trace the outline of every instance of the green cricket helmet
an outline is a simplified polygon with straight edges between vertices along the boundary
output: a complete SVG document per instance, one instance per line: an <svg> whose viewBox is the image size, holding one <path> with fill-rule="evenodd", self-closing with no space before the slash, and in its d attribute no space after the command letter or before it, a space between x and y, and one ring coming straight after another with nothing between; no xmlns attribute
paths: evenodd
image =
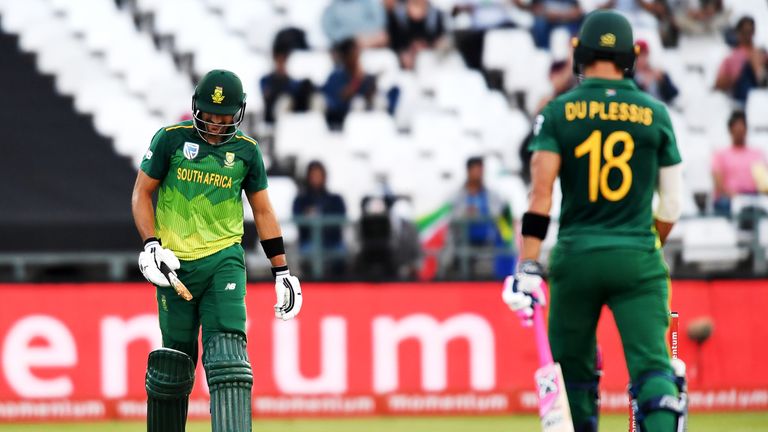
<svg viewBox="0 0 768 432"><path fill-rule="evenodd" d="M634 69L635 60L639 49L633 42L633 32L630 24L624 16L612 10L596 10L587 15L580 29L578 36L572 39L574 50L574 70L575 74L581 74L586 66L597 60L606 60L611 61L627 75L631 74Z"/></svg>
<svg viewBox="0 0 768 432"><path fill-rule="evenodd" d="M221 145L228 142L236 133L244 117L246 102L246 98L240 78L232 72L225 70L212 70L203 76L197 84L192 100L193 123L200 137L207 142L205 135L222 137ZM202 120L201 112L213 114L234 116L233 123L218 124ZM207 128L209 126L225 126L224 132L220 133L209 132Z"/></svg>

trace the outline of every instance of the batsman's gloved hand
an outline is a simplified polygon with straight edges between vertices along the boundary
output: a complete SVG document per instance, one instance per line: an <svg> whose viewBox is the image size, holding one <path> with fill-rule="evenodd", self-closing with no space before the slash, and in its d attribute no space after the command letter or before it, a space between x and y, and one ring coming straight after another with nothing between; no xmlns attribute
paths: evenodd
<svg viewBox="0 0 768 432"><path fill-rule="evenodd" d="M543 306L546 302L544 294L541 288L545 273L541 264L533 260L527 260L520 263L517 272L513 275L508 276L505 280L502 295L503 301L508 305L511 310L515 311L525 324L532 324L534 302L538 302Z"/></svg>
<svg viewBox="0 0 768 432"><path fill-rule="evenodd" d="M276 305L274 305L275 317L286 321L296 317L299 313L303 304L303 300L300 283L297 277L291 275L287 267L272 268L275 278Z"/></svg>
<svg viewBox="0 0 768 432"><path fill-rule="evenodd" d="M180 269L180 264L179 260L171 250L162 247L159 239L153 237L146 240L144 246L144 251L140 253L138 263L143 276L152 284L165 287L170 286L170 282L162 272L160 268L161 263L164 263L173 271Z"/></svg>

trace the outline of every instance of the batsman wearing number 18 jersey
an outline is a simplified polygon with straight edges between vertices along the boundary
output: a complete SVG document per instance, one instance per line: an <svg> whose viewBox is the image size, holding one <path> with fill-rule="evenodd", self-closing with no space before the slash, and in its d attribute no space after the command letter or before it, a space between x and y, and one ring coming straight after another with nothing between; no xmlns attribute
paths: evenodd
<svg viewBox="0 0 768 432"><path fill-rule="evenodd" d="M643 432L673 432L684 422L685 400L678 397L683 381L673 374L665 336L668 327L669 289L668 271L659 249L680 214L681 161L668 113L663 105L639 90L630 78L637 50L628 20L613 11L600 10L587 16L574 43L575 73L585 78L578 87L551 102L537 119L532 144L532 187L529 208L522 221L523 244L518 271L506 280L502 298L514 310L530 315L533 299L538 297L544 270L537 260L548 228L553 184L559 175L563 196L558 241L551 253L548 279L551 292L549 331L553 359L561 364L575 432L597 431L597 375L595 371L596 327L604 304L611 309L620 334L631 381L631 394L638 408L636 418ZM654 189L659 191L659 205L654 215L652 204Z"/></svg>
<svg viewBox="0 0 768 432"><path fill-rule="evenodd" d="M258 144L238 129L244 115L245 97L240 79L230 71L214 70L205 75L196 87L192 105L194 119L161 129L155 135L141 164L132 197L132 209L137 228L145 244L139 258L140 269L147 280L155 285L163 347L149 354L145 384L148 398L147 432L183 432L185 428L189 395L192 391L198 352L198 334L201 326L203 347L202 361L210 391L213 432L251 432L251 391L253 376L246 348L246 275L243 249L240 244L243 233L242 191L247 196L263 248L272 265L277 299L274 310L276 317L286 320L296 317L303 303L298 279L289 273L280 229L268 197L266 174ZM187 286L177 296L177 279ZM158 193L156 211L151 203L154 192Z"/></svg>

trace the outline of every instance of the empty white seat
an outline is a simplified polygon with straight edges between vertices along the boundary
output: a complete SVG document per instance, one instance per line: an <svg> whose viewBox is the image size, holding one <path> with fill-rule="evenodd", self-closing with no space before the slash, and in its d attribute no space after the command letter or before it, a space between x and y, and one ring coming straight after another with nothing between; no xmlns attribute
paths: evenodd
<svg viewBox="0 0 768 432"><path fill-rule="evenodd" d="M738 261L746 256L746 251L739 248L736 228L725 218L705 218L685 220L682 241L682 258L685 263L694 263L703 268L714 270L715 269L722 270L731 269L737 265Z"/></svg>
<svg viewBox="0 0 768 432"><path fill-rule="evenodd" d="M293 216L292 212L293 202L298 192L297 186L291 177L283 176L270 176L268 179L268 191L271 203L277 218L280 223L284 240L289 244L295 242L298 237L298 231L295 226L291 221ZM249 210L243 214L250 214L252 220L252 214ZM246 201L243 205L248 205Z"/></svg>
<svg viewBox="0 0 768 432"><path fill-rule="evenodd" d="M482 57L483 66L488 69L506 70L508 66L516 61L516 58L525 59L535 50L533 39L529 31L522 29L495 29L486 32Z"/></svg>
<svg viewBox="0 0 768 432"><path fill-rule="evenodd" d="M323 115L317 112L312 111L305 113L283 113L277 120L275 132L275 154L280 158L299 155L308 149L318 145L321 137L328 134L328 128Z"/></svg>
<svg viewBox="0 0 768 432"><path fill-rule="evenodd" d="M768 90L764 89L754 89L749 92L746 107L746 113L750 130L755 131L768 132L768 104Z"/></svg>
<svg viewBox="0 0 768 432"><path fill-rule="evenodd" d="M351 152L357 154L369 155L381 147L385 147L396 138L396 129L393 118L385 112L353 112L349 113L345 119L343 130L346 148Z"/></svg>
<svg viewBox="0 0 768 432"><path fill-rule="evenodd" d="M326 51L310 51L298 50L292 52L288 59L286 67L289 75L295 79L308 79L317 86L323 86L333 70L333 61L330 54Z"/></svg>

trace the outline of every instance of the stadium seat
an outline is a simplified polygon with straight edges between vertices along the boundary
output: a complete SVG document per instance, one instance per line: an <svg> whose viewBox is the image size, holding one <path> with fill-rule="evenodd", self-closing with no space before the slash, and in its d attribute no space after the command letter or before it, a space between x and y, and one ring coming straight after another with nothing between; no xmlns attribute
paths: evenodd
<svg viewBox="0 0 768 432"><path fill-rule="evenodd" d="M387 148L388 144L395 139L396 133L396 129L393 118L385 112L357 112L353 111L348 114L344 122L343 133L344 134L345 146L351 154L360 155L368 157L373 153L382 148Z"/></svg>
<svg viewBox="0 0 768 432"><path fill-rule="evenodd" d="M749 92L746 105L746 114L750 131L763 132L768 132L768 116L765 115L768 113L768 90L762 89L754 89Z"/></svg>
<svg viewBox="0 0 768 432"><path fill-rule="evenodd" d="M482 57L482 63L484 68L492 70L506 70L510 64L520 61L526 61L535 50L533 39L529 31L521 29L495 29L486 32Z"/></svg>
<svg viewBox="0 0 768 432"><path fill-rule="evenodd" d="M299 155L316 145L323 142L323 137L328 134L328 129L323 115L313 111L305 113L283 113L277 120L275 131L275 154L278 158L282 158Z"/></svg>
<svg viewBox="0 0 768 432"><path fill-rule="evenodd" d="M684 228L682 242L682 258L684 263L697 264L700 268L710 270L726 270L734 268L746 255L746 251L739 248L736 229L726 218L715 217L717 218L705 218L693 219L684 221Z"/></svg>
<svg viewBox="0 0 768 432"><path fill-rule="evenodd" d="M309 79L314 85L319 87L324 85L334 68L333 61L330 54L326 51L300 51L293 51L290 55L286 67L289 75L295 79Z"/></svg>
<svg viewBox="0 0 768 432"><path fill-rule="evenodd" d="M281 227L283 239L289 244L296 242L298 238L298 230L292 222L293 215L292 213L293 203L298 191L297 185L291 177L283 176L268 176L269 194L271 203ZM248 215L252 221L252 212L248 209L243 213ZM246 201L243 205L248 205Z"/></svg>

